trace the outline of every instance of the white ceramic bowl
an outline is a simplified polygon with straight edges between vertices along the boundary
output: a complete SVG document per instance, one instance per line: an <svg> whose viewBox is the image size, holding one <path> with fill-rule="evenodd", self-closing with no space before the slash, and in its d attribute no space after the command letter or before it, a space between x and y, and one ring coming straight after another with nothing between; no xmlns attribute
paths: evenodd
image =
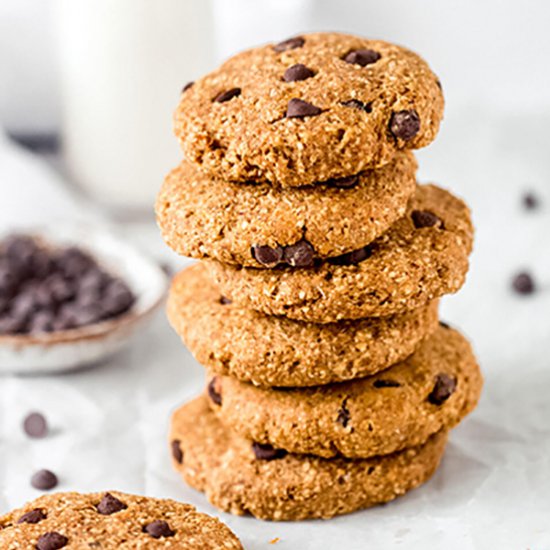
<svg viewBox="0 0 550 550"><path fill-rule="evenodd" d="M97 363L123 348L137 332L143 329L151 319L154 313L164 301L168 285L168 278L160 266L129 245L110 234L94 227L81 225L63 225L17 232L39 236L46 242L56 246L77 246L91 254L108 271L124 279L136 296L136 301L130 310L117 318L75 329L50 333L10 335L0 335L0 373L24 374L57 372Z"/></svg>

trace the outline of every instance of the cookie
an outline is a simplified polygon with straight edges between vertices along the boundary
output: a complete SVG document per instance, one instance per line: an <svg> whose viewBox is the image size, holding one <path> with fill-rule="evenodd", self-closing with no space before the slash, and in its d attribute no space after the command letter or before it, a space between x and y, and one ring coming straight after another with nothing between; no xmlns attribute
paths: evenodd
<svg viewBox="0 0 550 550"><path fill-rule="evenodd" d="M312 518L327 518L390 501L423 483L433 474L443 454L447 437L446 432L440 432L423 445L386 456L360 460L338 458L330 460L306 455L294 455L252 442L227 430L210 410L205 397L200 397L178 409L173 416L170 439L174 465L189 485L205 493L212 504L225 511L240 515L249 513L258 518L273 520L298 520Z"/></svg>
<svg viewBox="0 0 550 550"><path fill-rule="evenodd" d="M374 374L409 356L424 338L438 327L438 308L436 300L424 307L395 316L325 324L304 323L279 316L268 316L250 309L245 309L223 298L211 281L202 262L187 268L174 277L166 308L171 324L198 361L216 374L232 376L242 381L264 386L311 386L341 381Z"/></svg>
<svg viewBox="0 0 550 550"><path fill-rule="evenodd" d="M180 550L212 549L242 550L242 546L236 536L219 520L198 512L193 506L169 500L136 496L113 491L105 493L86 494L72 493L60 493L43 496L0 518L0 546L3 550L30 549L44 550L97 548L110 549L159 549L176 548Z"/></svg>
<svg viewBox="0 0 550 550"><path fill-rule="evenodd" d="M474 409L478 401L482 386L482 376L471 349L466 339L454 330L441 327L433 335L426 339L410 357L378 375L342 383L309 388L291 389L259 388L229 377L215 377L210 384L211 406L222 422L243 436L293 453L311 454L328 458L339 455L352 458L364 458L387 454L424 443L434 433L452 428ZM215 390L216 400L211 399Z"/></svg>
<svg viewBox="0 0 550 550"><path fill-rule="evenodd" d="M399 153L391 162L379 170L363 172L360 176L337 180L323 185L282 190L268 184L233 184L206 176L193 165L185 161L167 176L157 200L157 218L164 238L168 245L180 254L200 259L211 258L228 263L267 268L280 264L295 266L311 265L315 259L338 256L369 244L405 213L408 201L414 193L416 162L412 153Z"/></svg>
<svg viewBox="0 0 550 550"><path fill-rule="evenodd" d="M244 307L255 309L268 314L281 315L300 320L322 323L375 316L387 316L424 306L430 301L443 295L457 291L463 284L468 268L468 256L472 248L473 230L469 210L463 202L448 192L433 185L420 185L417 189L404 217L399 220L384 234L368 246L353 253L320 263L317 267L300 269L281 268L270 270L238 267L210 260L206 261L223 295Z"/></svg>
<svg viewBox="0 0 550 550"><path fill-rule="evenodd" d="M378 168L389 162L398 150L423 148L435 138L443 113L444 101L439 81L422 58L407 49L381 41L334 33L313 33L283 44L271 44L245 51L231 58L213 72L198 80L184 91L174 117L174 129L188 160L201 166L204 171L214 176L235 181L268 181L285 187L308 185L357 174L367 169Z"/></svg>

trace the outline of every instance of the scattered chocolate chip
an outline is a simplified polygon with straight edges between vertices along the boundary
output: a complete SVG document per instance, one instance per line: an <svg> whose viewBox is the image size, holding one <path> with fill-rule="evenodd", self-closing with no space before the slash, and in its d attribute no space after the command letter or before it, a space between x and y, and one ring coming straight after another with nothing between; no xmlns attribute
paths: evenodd
<svg viewBox="0 0 550 550"><path fill-rule="evenodd" d="M298 63L286 69L283 76L283 80L287 82L302 81L312 77L315 75L314 71L309 68L303 64Z"/></svg>
<svg viewBox="0 0 550 550"><path fill-rule="evenodd" d="M378 379L373 382L373 386L376 388L387 388L400 387L401 385L400 383L394 380L390 379Z"/></svg>
<svg viewBox="0 0 550 550"><path fill-rule="evenodd" d="M207 388L208 394L213 403L219 406L222 404L222 397L221 393L217 387L218 383L217 377L213 377L209 383Z"/></svg>
<svg viewBox="0 0 550 550"><path fill-rule="evenodd" d="M105 493L101 500L97 506L97 510L100 514L105 515L111 515L125 509L127 509L127 505L109 493Z"/></svg>
<svg viewBox="0 0 550 550"><path fill-rule="evenodd" d="M268 444L261 444L253 441L252 445L252 449L255 455L256 459L269 461L271 460L283 458L287 453L287 451L283 449L275 449L272 445Z"/></svg>
<svg viewBox="0 0 550 550"><path fill-rule="evenodd" d="M339 410L338 409L338 413L336 421L340 424L345 428L347 427L349 422L351 418L350 411L347 409L346 404L346 400L344 400Z"/></svg>
<svg viewBox="0 0 550 550"><path fill-rule="evenodd" d="M342 188L346 189L354 187L359 183L359 175L354 175L356 176L351 176L342 178L334 179L328 181L327 184L332 187Z"/></svg>
<svg viewBox="0 0 550 550"><path fill-rule="evenodd" d="M61 534L57 532L49 532L40 536L37 542L36 549L39 550L57 550L64 547L68 544L68 538Z"/></svg>
<svg viewBox="0 0 550 550"><path fill-rule="evenodd" d="M274 51L280 53L289 50L295 49L303 46L305 42L304 38L300 36L290 38L279 43L273 46Z"/></svg>
<svg viewBox="0 0 550 550"><path fill-rule="evenodd" d="M346 101L342 101L341 104L347 107L349 107L365 111L367 113L371 113L372 111L372 103L370 102L365 103L360 101L356 99L351 99Z"/></svg>
<svg viewBox="0 0 550 550"><path fill-rule="evenodd" d="M43 520L47 517L43 510L37 508L30 511L22 515L17 522L19 524L23 523L36 524Z"/></svg>
<svg viewBox="0 0 550 550"><path fill-rule="evenodd" d="M194 81L191 81L187 83L182 87L182 93L183 93L189 89L194 85Z"/></svg>
<svg viewBox="0 0 550 550"><path fill-rule="evenodd" d="M215 102L221 103L226 102L240 95L241 93L241 88L234 88L227 90L217 95L214 99Z"/></svg>
<svg viewBox="0 0 550 550"><path fill-rule="evenodd" d="M375 63L381 57L379 53L373 50L369 49L359 49L357 50L353 50L346 54L344 58L343 58L347 63L360 65L362 67Z"/></svg>
<svg viewBox="0 0 550 550"><path fill-rule="evenodd" d="M534 293L536 289L536 285L534 280L531 274L527 272L520 272L513 277L512 284L512 288L519 294L526 295Z"/></svg>
<svg viewBox="0 0 550 550"><path fill-rule="evenodd" d="M223 305L228 305L232 303L232 299L231 301L230 299L225 297L226 296L221 296L219 302Z"/></svg>
<svg viewBox="0 0 550 550"><path fill-rule="evenodd" d="M292 267L308 267L312 266L314 262L315 252L313 247L307 240L303 239L294 244L284 247L283 260Z"/></svg>
<svg viewBox="0 0 550 550"><path fill-rule="evenodd" d="M438 77L436 80L436 84L440 90L442 90L442 86L441 82Z"/></svg>
<svg viewBox="0 0 550 550"><path fill-rule="evenodd" d="M394 137L407 141L413 138L420 130L420 118L418 114L415 110L404 110L393 113L390 120L389 127L390 131Z"/></svg>
<svg viewBox="0 0 550 550"><path fill-rule="evenodd" d="M31 478L31 486L39 490L49 490L57 486L58 482L57 476L52 472L48 470L44 469L36 472Z"/></svg>
<svg viewBox="0 0 550 550"><path fill-rule="evenodd" d="M158 539L164 537L171 537L175 535L175 531L172 530L166 521L160 520L156 520L144 526L143 531L148 534L153 538Z"/></svg>
<svg viewBox="0 0 550 550"><path fill-rule="evenodd" d="M442 405L453 393L455 391L457 382L455 377L442 373L441 373L435 376L435 385L428 397L429 402L435 405Z"/></svg>
<svg viewBox="0 0 550 550"><path fill-rule="evenodd" d="M540 202L538 197L532 192L528 192L523 195L522 202L524 207L528 210L533 210L537 209L540 205Z"/></svg>
<svg viewBox="0 0 550 550"><path fill-rule="evenodd" d="M292 98L288 103L286 114L285 113L286 118L300 118L319 115L323 111L318 107L305 101L297 98Z"/></svg>
<svg viewBox="0 0 550 550"><path fill-rule="evenodd" d="M25 432L29 437L34 438L42 438L46 436L48 432L48 427L46 419L41 413L36 412L32 412L26 416L23 423L23 427Z"/></svg>
<svg viewBox="0 0 550 550"><path fill-rule="evenodd" d="M181 449L181 442L178 440L173 440L171 443L171 447L172 455L174 459L178 464L182 464L183 462L184 455L182 450Z"/></svg>
<svg viewBox="0 0 550 550"><path fill-rule="evenodd" d="M278 246L274 248L266 245L253 245L251 248L251 253L253 258L261 264L268 267L274 267L282 261L284 252L282 247Z"/></svg>
<svg viewBox="0 0 550 550"><path fill-rule="evenodd" d="M412 221L416 228L421 228L438 226L441 227L443 226L442 220L438 216L431 212L426 210L414 210L411 214Z"/></svg>
<svg viewBox="0 0 550 550"><path fill-rule="evenodd" d="M371 247L367 246L345 254L327 259L330 264L340 266L344 266L355 265L367 259L372 255Z"/></svg>

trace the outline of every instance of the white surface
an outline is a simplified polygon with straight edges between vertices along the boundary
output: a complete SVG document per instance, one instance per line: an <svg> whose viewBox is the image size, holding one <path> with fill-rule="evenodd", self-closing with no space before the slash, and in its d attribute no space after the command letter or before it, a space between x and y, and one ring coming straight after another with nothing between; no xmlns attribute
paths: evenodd
<svg viewBox="0 0 550 550"><path fill-rule="evenodd" d="M132 349L97 369L47 378L3 378L0 383L0 510L6 510L40 494L28 486L32 471L46 466L60 475L60 490L98 490L113 488L188 501L226 521L241 538L247 549L275 548L286 549L454 549L545 550L550 548L550 400L547 395L550 387L550 254L547 240L550 233L550 161L546 147L550 115L494 116L471 108L448 118L437 143L420 153L421 180L435 179L465 197L473 208L477 231L477 243L467 284L459 294L443 301L443 317L463 330L472 339L487 380L480 406L453 434L442 467L427 485L386 506L326 521L292 523L272 523L218 513L201 495L185 486L171 469L166 439L169 412L176 406L201 390L202 368L192 359L161 316L151 330ZM41 441L28 440L21 431L21 421L28 410L43 410L54 427L53 436ZM509 291L510 276L521 267L533 268L544 291L524 299ZM520 194L529 187L537 191L545 201L541 210L525 213L520 206ZM143 242L150 240L157 251L156 229L149 227L131 236ZM0 220L4 220L1 204L13 193L0 164L0 179L4 201L0 202ZM23 218L32 214L25 205L12 204ZM47 200L41 204L41 211L56 210ZM272 546L267 541L280 536L280 542Z"/></svg>

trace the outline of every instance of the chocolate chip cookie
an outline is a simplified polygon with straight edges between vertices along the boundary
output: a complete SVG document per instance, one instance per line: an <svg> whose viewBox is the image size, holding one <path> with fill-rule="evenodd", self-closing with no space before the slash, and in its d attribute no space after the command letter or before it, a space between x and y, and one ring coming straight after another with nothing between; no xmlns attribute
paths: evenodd
<svg viewBox="0 0 550 550"><path fill-rule="evenodd" d="M422 58L407 49L381 41L335 33L313 33L278 44L271 44L241 52L183 91L174 119L174 127L187 159L199 165L210 175L236 181L268 181L284 186L301 186L354 175L371 168L378 168L391 160L398 150L423 148L435 138L443 113L444 101L439 81Z"/></svg>
<svg viewBox="0 0 550 550"><path fill-rule="evenodd" d="M45 550L97 548L110 549L161 549L175 548L182 550L211 549L242 550L242 546L236 536L219 520L198 512L193 506L169 500L136 496L112 491L92 494L58 493L41 497L12 512L0 517L0 547L4 550L28 549Z"/></svg>
<svg viewBox="0 0 550 550"><path fill-rule="evenodd" d="M409 358L377 375L347 382L310 388L290 389L259 388L230 377L217 377L211 384L218 398L210 401L213 409L223 423L243 436L294 453L312 454L328 458L339 455L354 458L363 458L387 454L424 443L434 433L454 427L476 406L482 387L481 373L467 340L454 330L440 327L433 335L426 339Z"/></svg>
<svg viewBox="0 0 550 550"><path fill-rule="evenodd" d="M268 316L250 309L245 309L224 298L212 283L203 264L199 263L185 269L174 278L167 306L168 317L173 327L199 362L217 374L230 375L240 380L263 386L311 386L341 381L374 374L409 356L424 338L438 327L436 300L424 307L395 316L325 324L309 324L279 316Z"/></svg>
<svg viewBox="0 0 550 550"><path fill-rule="evenodd" d="M317 267L300 269L280 268L270 270L238 267L214 261L208 263L222 294L242 306L258 310L268 314L281 315L304 321L323 323L374 316L387 316L424 306L430 301L443 295L457 291L463 285L468 267L468 256L472 248L473 230L469 210L463 202L447 191L433 185L420 185L410 203L405 216L392 225L390 229L368 246L351 253L322 262Z"/></svg>
<svg viewBox="0 0 550 550"><path fill-rule="evenodd" d="M392 500L428 480L437 467L443 454L447 437L446 431L433 436L423 445L386 456L359 460L337 458L329 460L307 455L296 455L242 438L227 430L210 410L205 397L200 397L177 409L172 419L170 442L174 465L189 485L205 493L212 504L225 511L240 515L251 514L257 518L273 520L298 520L312 518L328 518Z"/></svg>
<svg viewBox="0 0 550 550"><path fill-rule="evenodd" d="M284 189L266 184L234 184L204 175L192 163L184 162L167 176L157 200L157 217L164 238L168 245L178 253L200 259L211 258L224 262L255 267L271 268L277 265L304 266L311 265L316 259L342 255L369 244L405 213L408 201L414 193L416 163L411 153L398 153L391 162L379 170L365 172L357 176L332 181L321 186Z"/></svg>

